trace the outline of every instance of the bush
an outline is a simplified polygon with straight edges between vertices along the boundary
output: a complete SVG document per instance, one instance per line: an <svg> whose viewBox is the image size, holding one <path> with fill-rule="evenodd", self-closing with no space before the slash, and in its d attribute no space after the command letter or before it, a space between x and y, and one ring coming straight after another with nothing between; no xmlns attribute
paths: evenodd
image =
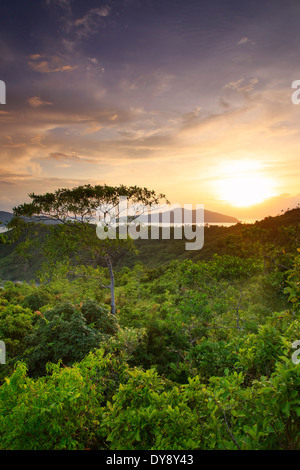
<svg viewBox="0 0 300 470"><path fill-rule="evenodd" d="M52 364L47 367L48 376L35 380L27 376L25 363L20 363L13 374L0 389L0 450L41 450L102 448L103 444L99 431L106 397L110 397L118 385L118 380L126 370L126 366L116 360L109 355L104 357L103 351L101 350L87 356L82 362L71 367L64 367Z"/></svg>
<svg viewBox="0 0 300 470"><path fill-rule="evenodd" d="M110 313L110 312L106 307L91 299L88 299L81 303L80 304L80 310L86 321L89 326L101 331L102 334L113 335L117 332L119 328L116 317Z"/></svg>
<svg viewBox="0 0 300 470"><path fill-rule="evenodd" d="M243 347L239 348L238 355L237 364L247 375L251 380L258 379L262 376L270 377L274 370L275 365L278 360L279 356L283 355L287 344L277 327L267 324L260 327L257 334L252 334L245 338L244 337Z"/></svg>
<svg viewBox="0 0 300 470"><path fill-rule="evenodd" d="M22 353L25 349L24 341L28 334L32 331L33 325L33 315L30 309L18 305L10 304L7 304L0 306L0 339L4 341L6 345L6 350L8 359L14 358Z"/></svg>
<svg viewBox="0 0 300 470"><path fill-rule="evenodd" d="M259 382L254 382L257 389L256 409L260 419L262 428L266 435L264 442L264 448L271 450L281 449L286 450L299 450L300 446L300 369L299 365L292 364L291 358L281 357L282 360L276 364L275 370L270 379L264 378Z"/></svg>
<svg viewBox="0 0 300 470"><path fill-rule="evenodd" d="M34 330L27 340L28 349L24 357L27 361L29 372L31 376L38 376L44 374L47 362L56 362L61 360L64 365L70 365L75 362L83 359L92 349L99 348L104 336L108 331L112 331L112 327L101 331L88 325L80 306L75 306L70 303L62 303L54 308L45 312L36 312L37 320Z"/></svg>
<svg viewBox="0 0 300 470"><path fill-rule="evenodd" d="M177 387L171 387L171 383L162 378L153 370L142 371L135 370L129 372L130 377L126 385L121 384L111 403L108 403L102 422L102 433L109 443L110 450L127 450L190 450L199 448L202 431L202 427L198 419L197 414L192 412L188 405L188 395L185 390Z"/></svg>
<svg viewBox="0 0 300 470"><path fill-rule="evenodd" d="M230 343L223 341L216 342L209 339L202 338L198 344L191 348L184 361L189 364L189 367L194 368L201 377L205 377L207 379L212 376L223 376L226 369L233 369L236 361L236 356L234 352L234 346Z"/></svg>
<svg viewBox="0 0 300 470"><path fill-rule="evenodd" d="M23 303L24 306L29 308L33 311L37 311L39 310L44 306L50 303L52 299L53 296L44 288L39 287L35 287L32 292L25 296Z"/></svg>

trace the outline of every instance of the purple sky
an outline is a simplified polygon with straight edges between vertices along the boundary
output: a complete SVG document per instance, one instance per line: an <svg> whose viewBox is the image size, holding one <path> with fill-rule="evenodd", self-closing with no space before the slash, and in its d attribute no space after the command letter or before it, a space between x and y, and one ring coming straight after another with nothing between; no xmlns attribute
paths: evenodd
<svg viewBox="0 0 300 470"><path fill-rule="evenodd" d="M203 203L205 208L244 218L261 217L275 214L300 202L299 177L299 151L300 107L292 103L292 82L300 78L300 2L289 0L231 1L207 0L33 0L29 1L0 0L0 77L6 84L6 105L0 105L0 209L7 210L27 200L29 192L44 193L58 188L83 184L120 184L144 186L164 193L173 204Z"/></svg>

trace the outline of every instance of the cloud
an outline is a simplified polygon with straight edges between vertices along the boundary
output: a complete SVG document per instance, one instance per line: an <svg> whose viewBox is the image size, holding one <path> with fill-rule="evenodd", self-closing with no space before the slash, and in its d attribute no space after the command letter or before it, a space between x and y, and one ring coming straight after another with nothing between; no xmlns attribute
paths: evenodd
<svg viewBox="0 0 300 470"><path fill-rule="evenodd" d="M247 44L255 45L255 42L251 40L248 37L244 37L240 39L237 43L238 45L242 45Z"/></svg>
<svg viewBox="0 0 300 470"><path fill-rule="evenodd" d="M1 144L2 148L16 149L22 147L26 147L26 143L22 141L16 141L19 139L13 139L13 137L9 135L7 135L3 137Z"/></svg>
<svg viewBox="0 0 300 470"><path fill-rule="evenodd" d="M238 89L239 85L243 82L244 79L243 78L236 81L234 81L228 82L228 83L224 85L224 88L234 89Z"/></svg>
<svg viewBox="0 0 300 470"><path fill-rule="evenodd" d="M239 45L246 44L246 43L250 41L249 40L247 37L243 37L245 38L240 39L237 44Z"/></svg>
<svg viewBox="0 0 300 470"><path fill-rule="evenodd" d="M30 54L28 64L31 68L33 70L40 73L68 72L72 71L78 68L77 64L72 66L70 65L65 65L63 61L60 57L56 56L47 57L41 54Z"/></svg>
<svg viewBox="0 0 300 470"><path fill-rule="evenodd" d="M30 202L29 193L44 194L46 192L52 192L59 188L66 187L70 188L85 184L87 183L86 178L76 178L51 176L37 177L31 175L23 174L5 173L3 178L2 176L1 167L0 169L0 179L1 187L5 184L5 197L0 191L1 205L1 210L6 210L11 211L13 207L25 202ZM95 184L104 184L105 181L101 178L97 179L89 179L88 183Z"/></svg>
<svg viewBox="0 0 300 470"><path fill-rule="evenodd" d="M14 185L18 184L19 181L30 178L32 175L24 173L20 173L12 172L8 171L3 168L0 168L0 181L2 186L3 184L10 185Z"/></svg>
<svg viewBox="0 0 300 470"><path fill-rule="evenodd" d="M73 52L76 47L76 41L71 40L66 38L62 38L61 41L63 47L68 54L73 53Z"/></svg>
<svg viewBox="0 0 300 470"><path fill-rule="evenodd" d="M176 78L174 74L167 72L159 70L153 70L153 71L145 73L140 74L136 76L132 74L121 79L118 84L118 91L124 94L131 92L137 93L137 92L150 94L155 97L158 97L163 94L170 91L174 82Z"/></svg>
<svg viewBox="0 0 300 470"><path fill-rule="evenodd" d="M232 81L225 84L223 88L235 90L242 93L247 93L253 91L254 87L258 83L258 79L254 77L246 84L244 83L244 79L242 78L236 81Z"/></svg>
<svg viewBox="0 0 300 470"><path fill-rule="evenodd" d="M49 6L55 6L60 8L64 10L70 11L71 7L71 1L73 0L46 0L46 4Z"/></svg>
<svg viewBox="0 0 300 470"><path fill-rule="evenodd" d="M110 7L106 6L100 8L96 8L89 10L83 18L79 19L74 22L75 26L78 26L83 25L88 27L91 23L93 23L96 16L101 17L105 17L109 15L110 11Z"/></svg>
<svg viewBox="0 0 300 470"><path fill-rule="evenodd" d="M71 155L59 152L53 152L55 153L51 153L47 158L58 160L80 160L80 158L79 157L75 155Z"/></svg>
<svg viewBox="0 0 300 470"><path fill-rule="evenodd" d="M6 123L13 123L15 119L15 114L11 112L7 111L0 111L0 121L2 125Z"/></svg>
<svg viewBox="0 0 300 470"><path fill-rule="evenodd" d="M69 72L74 70L78 68L77 64L73 66L69 65L58 65L59 60L55 57L53 60L49 62L50 61L44 60L39 62L33 61L29 61L28 64L32 69L33 70L40 73L44 73L65 72Z"/></svg>
<svg viewBox="0 0 300 470"><path fill-rule="evenodd" d="M29 57L30 59L36 61L34 60L38 60L41 59L43 56L42 55L37 53L38 54L31 54Z"/></svg>
<svg viewBox="0 0 300 470"><path fill-rule="evenodd" d="M94 161L95 160L84 158L85 157L80 157L74 153L68 154L61 152L52 152L54 153L50 153L46 159L56 160L57 161L61 161L63 160L68 161L90 163L98 163ZM62 167L66 166L66 164L61 164L60 167Z"/></svg>
<svg viewBox="0 0 300 470"><path fill-rule="evenodd" d="M199 119L201 108L200 106L196 106L191 112L187 113L183 116L182 121L185 125L189 125L194 123L195 122L199 122Z"/></svg>
<svg viewBox="0 0 300 470"><path fill-rule="evenodd" d="M86 135L90 135L96 132L97 132L103 128L103 126L96 122L92 122L88 128L83 131L83 134Z"/></svg>
<svg viewBox="0 0 300 470"><path fill-rule="evenodd" d="M88 58L88 60L94 64L98 64L98 62L97 58Z"/></svg>
<svg viewBox="0 0 300 470"><path fill-rule="evenodd" d="M7 43L1 38L0 39L0 49L1 51L0 62L3 68L4 67L19 60L20 58L19 53L16 51L17 50Z"/></svg>
<svg viewBox="0 0 300 470"><path fill-rule="evenodd" d="M44 101L40 98L36 96L35 97L31 97L27 99L27 101L31 107L36 108L37 108L44 105L53 105L53 103L52 102Z"/></svg>
<svg viewBox="0 0 300 470"><path fill-rule="evenodd" d="M102 18L109 16L110 12L110 7L106 5L100 8L94 8L88 11L83 17L76 20L73 24L74 27L77 28L77 36L81 38L89 36L97 32Z"/></svg>

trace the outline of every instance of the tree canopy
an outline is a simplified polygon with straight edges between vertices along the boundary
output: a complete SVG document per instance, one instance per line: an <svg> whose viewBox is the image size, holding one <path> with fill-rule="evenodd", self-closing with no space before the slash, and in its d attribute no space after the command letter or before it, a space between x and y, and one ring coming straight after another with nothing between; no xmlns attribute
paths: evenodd
<svg viewBox="0 0 300 470"><path fill-rule="evenodd" d="M30 193L29 196L32 200L31 202L22 204L14 208L13 211L15 216L37 217L42 221L51 219L65 223L76 222L86 223L92 221L101 208L117 208L119 203L119 198L122 196L127 198L130 204L140 204L146 207L157 205L163 201L167 201L164 194L157 194L154 190L150 190L134 186L114 186L100 185L92 186L89 184L70 189L66 188L58 189L54 192L41 195Z"/></svg>

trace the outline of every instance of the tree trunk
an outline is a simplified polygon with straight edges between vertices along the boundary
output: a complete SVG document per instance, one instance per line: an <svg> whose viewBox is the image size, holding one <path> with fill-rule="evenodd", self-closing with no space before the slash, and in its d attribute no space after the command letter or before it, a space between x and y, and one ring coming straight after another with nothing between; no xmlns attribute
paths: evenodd
<svg viewBox="0 0 300 470"><path fill-rule="evenodd" d="M114 289L115 285L114 276L111 259L109 255L107 254L105 257L106 262L109 270L110 280L110 286L109 286L111 294L111 312L114 316L116 314L115 299L115 294Z"/></svg>

